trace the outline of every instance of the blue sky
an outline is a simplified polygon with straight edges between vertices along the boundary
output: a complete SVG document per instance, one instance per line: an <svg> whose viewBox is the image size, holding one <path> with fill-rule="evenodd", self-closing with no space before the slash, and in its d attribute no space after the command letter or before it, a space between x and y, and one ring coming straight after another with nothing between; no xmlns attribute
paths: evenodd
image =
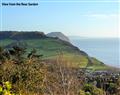
<svg viewBox="0 0 120 95"><path fill-rule="evenodd" d="M21 6L21 7L2 6L0 12L2 20L0 19L2 25L0 25L1 30L16 30L20 31L25 30L29 31L33 30L42 31L46 33L50 32L54 32L59 31L57 32L62 32L67 35L71 35L75 36L75 35L79 36L88 37L117 37L118 35L119 30L118 29L118 21L119 23L118 17L120 16L119 11L119 6L118 0L62 0L64 1L58 0L40 0L2 0L2 2L14 2L16 3L17 1L22 2L38 2L39 4L38 6L34 7L25 7Z"/></svg>

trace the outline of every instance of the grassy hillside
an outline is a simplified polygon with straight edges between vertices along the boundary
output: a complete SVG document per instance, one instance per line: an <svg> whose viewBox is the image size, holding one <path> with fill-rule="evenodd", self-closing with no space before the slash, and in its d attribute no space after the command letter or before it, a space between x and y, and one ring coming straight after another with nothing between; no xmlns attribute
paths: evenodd
<svg viewBox="0 0 120 95"><path fill-rule="evenodd" d="M28 54L32 49L36 49L38 54L42 54L43 55L43 59L46 60L52 60L52 61L57 59L58 56L62 54L63 60L65 60L71 64L71 66L84 68L87 64L89 66L87 67L94 69L94 70L97 69L108 69L108 67L106 66L98 60L94 58L89 57L85 52L81 51L76 47L69 43L56 38L45 38L41 39L37 39L27 40L23 40L19 42L20 46L25 45L25 46L27 49ZM1 41L0 46L9 48L17 44L18 44L16 40L6 39L2 40Z"/></svg>

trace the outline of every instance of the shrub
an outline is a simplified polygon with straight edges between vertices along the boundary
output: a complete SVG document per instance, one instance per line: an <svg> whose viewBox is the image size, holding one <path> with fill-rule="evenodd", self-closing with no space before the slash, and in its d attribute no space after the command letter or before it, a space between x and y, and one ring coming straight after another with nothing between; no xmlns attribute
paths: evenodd
<svg viewBox="0 0 120 95"><path fill-rule="evenodd" d="M86 95L104 95L105 92L101 89L96 87L97 86L93 86L92 84L85 84L83 90L84 88L84 90L86 93Z"/></svg>
<svg viewBox="0 0 120 95"><path fill-rule="evenodd" d="M17 94L13 93L11 89L12 87L11 83L8 81L4 82L3 81L1 85L0 86L0 95L15 95Z"/></svg>
<svg viewBox="0 0 120 95"><path fill-rule="evenodd" d="M86 95L84 91L82 90L80 90L79 93L79 95Z"/></svg>

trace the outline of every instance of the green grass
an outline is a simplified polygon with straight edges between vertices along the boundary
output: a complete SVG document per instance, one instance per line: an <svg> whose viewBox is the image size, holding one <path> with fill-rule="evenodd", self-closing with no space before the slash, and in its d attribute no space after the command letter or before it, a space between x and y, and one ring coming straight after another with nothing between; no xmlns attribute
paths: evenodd
<svg viewBox="0 0 120 95"><path fill-rule="evenodd" d="M111 67L103 65L94 65L90 66L87 68L93 70L91 71L103 70L108 70L113 69Z"/></svg>
<svg viewBox="0 0 120 95"><path fill-rule="evenodd" d="M4 47L5 46L12 43L13 42L15 41L10 39L4 39L6 40L1 40L0 42L0 46Z"/></svg>
<svg viewBox="0 0 120 95"><path fill-rule="evenodd" d="M77 51L72 49L72 47L71 46L66 44L67 43L63 43L59 40L50 38L45 38L47 39L43 39L29 40L25 40L24 42L28 44L28 46L29 50L27 51L29 51L34 48L37 49L38 53L40 53L44 55L45 57L56 56L57 54L62 52L64 54L69 53L73 54L77 53Z"/></svg>
<svg viewBox="0 0 120 95"><path fill-rule="evenodd" d="M69 53L64 54L62 56L62 60L66 61L64 63L72 65L70 66L73 67L79 67L77 68L81 67L82 68L86 66L88 62L88 61L87 57L81 55L77 55ZM59 55L55 56L53 56L46 59L56 60L58 58L59 60ZM61 56L61 55L60 54L60 56Z"/></svg>
<svg viewBox="0 0 120 95"><path fill-rule="evenodd" d="M49 59L53 60L57 58L59 55L60 54L62 53L64 59L68 61L65 62L68 62L73 66L84 68L87 65L88 61L87 57L78 53L78 51L68 43L65 43L58 39L48 38L44 38L46 39L40 39L24 40L23 42L27 43L27 50L25 50L29 53L32 49L36 49L38 54L43 54L43 59ZM93 64L88 67L89 69L98 70L103 69L107 69L108 67L103 64L98 60L94 58L91 58L93 63L95 64ZM17 42L14 40L5 39L7 40L3 40L0 42L0 46L4 47L5 46L11 44L9 43Z"/></svg>

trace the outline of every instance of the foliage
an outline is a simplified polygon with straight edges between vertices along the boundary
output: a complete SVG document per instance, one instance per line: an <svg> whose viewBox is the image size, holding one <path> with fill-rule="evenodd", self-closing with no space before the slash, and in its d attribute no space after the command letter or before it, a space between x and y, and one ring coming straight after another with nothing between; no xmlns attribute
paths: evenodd
<svg viewBox="0 0 120 95"><path fill-rule="evenodd" d="M77 70L73 68L72 68L68 65L71 65L67 63L70 63L66 60L64 60L62 55L61 55L57 58L56 62L49 65L48 68L46 83L46 88L47 92L51 95L55 94L56 95L77 95L79 90L79 85L80 87L79 81L81 84L82 80L80 80L77 76Z"/></svg>
<svg viewBox="0 0 120 95"><path fill-rule="evenodd" d="M3 81L1 85L0 86L0 95L17 95L11 91L12 87L11 83L8 81L4 82Z"/></svg>
<svg viewBox="0 0 120 95"><path fill-rule="evenodd" d="M85 84L83 90L84 88L84 90L86 93L86 95L104 95L104 91L103 90L96 87L91 84Z"/></svg>
<svg viewBox="0 0 120 95"><path fill-rule="evenodd" d="M80 90L79 93L79 95L86 95L85 92L86 91Z"/></svg>
<svg viewBox="0 0 120 95"><path fill-rule="evenodd" d="M7 58L1 63L0 68L0 81L10 81L13 85L14 90L13 88L12 90L17 93L20 92L22 92L24 90L28 92L33 93L30 91L33 91L35 93L43 93L44 87L44 81L45 69L42 62L41 62L38 57L37 59L35 56L37 55L34 53L34 58L33 57L31 58L27 58L22 55L25 53L25 50L21 48L17 47L15 47L13 48L11 53L9 53L10 55L10 59L7 59ZM10 86L6 84L8 88ZM32 53L31 56L33 55ZM3 54L2 56L4 56Z"/></svg>
<svg viewBox="0 0 120 95"><path fill-rule="evenodd" d="M42 56L44 55L39 55L35 49L30 50L32 51L26 52L26 48L22 48L17 46L18 47L13 47L13 48L9 50L10 49L7 50L3 48L0 48L0 73L0 81L7 81L4 83L2 83L6 86L0 85L0 93L9 93L8 95L10 95L14 93L20 93L23 95L104 95L105 93L104 89L102 88L98 88L95 86L89 83L86 83L85 78L86 78L84 70L79 69L81 68L76 68L74 62L79 62L78 57L73 59L77 60L73 62L72 59L71 55L69 55L69 57L65 55L65 56L61 53L53 60L47 59L49 60L42 59ZM109 92L115 89L115 91L120 84L119 80L116 84L111 82L109 86L110 86L109 89L107 89ZM87 60L85 59L81 60L83 61ZM0 94L1 95L5 95L7 94ZM83 57L78 56L81 58ZM114 94L109 93L112 95ZM12 85L10 84L11 82L12 84Z"/></svg>

